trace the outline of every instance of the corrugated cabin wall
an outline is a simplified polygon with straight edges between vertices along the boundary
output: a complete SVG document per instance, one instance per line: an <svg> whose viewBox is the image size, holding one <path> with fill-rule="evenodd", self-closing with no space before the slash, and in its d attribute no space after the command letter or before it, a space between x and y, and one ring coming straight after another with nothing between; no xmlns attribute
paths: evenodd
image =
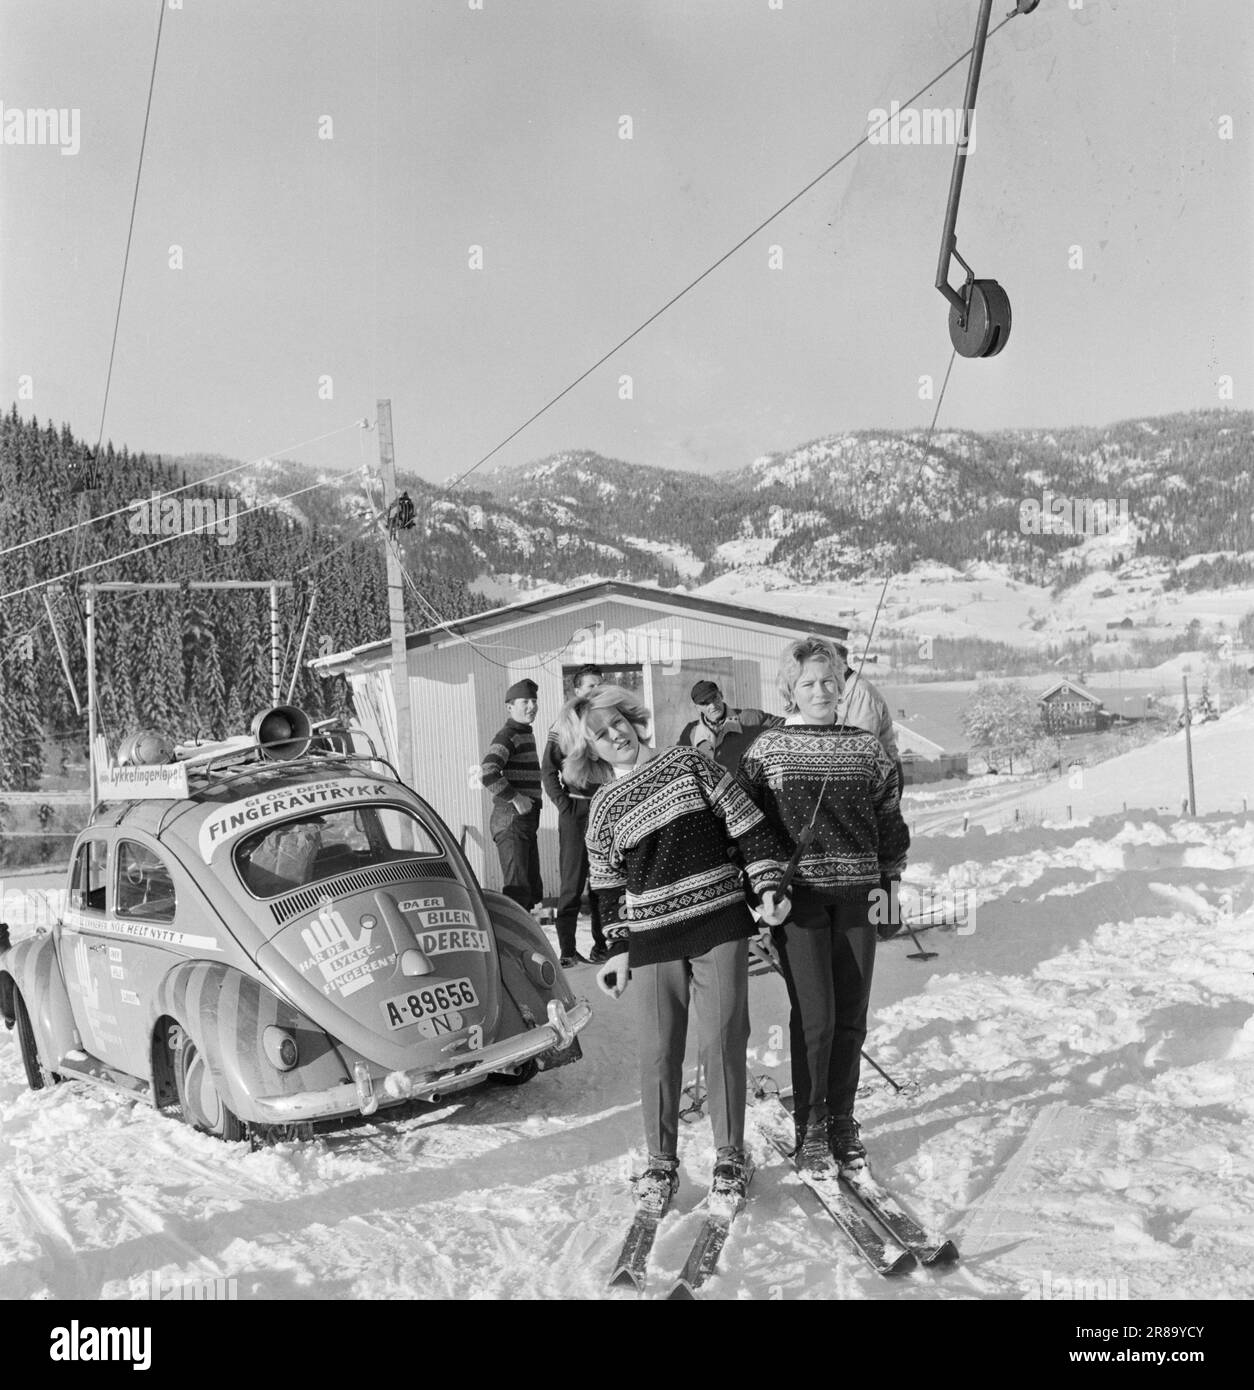
<svg viewBox="0 0 1254 1390"><path fill-rule="evenodd" d="M644 668L646 693L653 700L656 730L664 744L674 743L683 724L697 715L688 695L693 682L706 675L718 680L731 704L781 711L774 678L789 634L745 627L728 619L665 609L664 595L657 606L612 600L593 601L568 611L514 619L511 627L475 635L473 643L460 639L409 651L411 710L419 770L418 791L435 806L457 837L464 831L467 857L486 888L501 888L499 861L489 833L490 798L479 785L479 765L495 733L505 721L504 691L515 681L529 677L539 685L539 709L534 727L539 751L562 706L562 669L593 661L604 667L639 665ZM546 897L556 897L559 887L557 812L546 797L542 814L539 846Z"/></svg>

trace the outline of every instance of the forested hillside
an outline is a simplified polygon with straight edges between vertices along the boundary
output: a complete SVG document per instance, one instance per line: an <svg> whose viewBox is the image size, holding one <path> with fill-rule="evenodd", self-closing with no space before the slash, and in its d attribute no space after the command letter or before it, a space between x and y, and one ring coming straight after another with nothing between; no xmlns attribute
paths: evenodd
<svg viewBox="0 0 1254 1390"><path fill-rule="evenodd" d="M215 532L167 536L138 528L136 501L184 484L186 475L156 458L106 447L98 460L69 430L22 420L15 409L0 422L0 588L3 595L70 571L81 571L49 594L79 700L86 700L83 594L74 585L86 581L292 580L281 600L285 695L304 616L315 586L318 595L305 658L388 635L384 553L378 535L355 522L351 529L318 524L268 508L245 514L255 487L192 486L177 499L236 503L235 537L226 545ZM97 671L103 727L113 747L126 731L152 725L185 737L239 732L270 699L269 603L266 592L181 591L101 595L97 601ZM34 788L41 776L46 740L82 734L86 719L75 714L41 589L0 600L0 788ZM487 606L458 580L420 565L411 569L415 583L442 618L460 616ZM300 669L294 699L318 715L344 712L346 689L342 680L323 682ZM433 622L410 589L406 594L407 620L414 629ZM125 558L91 568L112 555Z"/></svg>
<svg viewBox="0 0 1254 1390"><path fill-rule="evenodd" d="M426 603L407 591L407 621L413 629L490 606L473 588L481 580L506 589L607 577L692 585L739 566L768 564L788 582L807 583L909 569L918 561L1002 563L1014 579L1064 586L1093 562L1114 569L1140 555L1167 560L1166 588L1248 583L1254 576L1254 413L1216 410L1125 422L1107 427L994 433L866 431L828 436L733 471L704 475L615 460L577 449L473 478L474 490L399 476L415 505L415 525L404 537L410 572ZM283 610L287 677L313 586L319 588L308 656L382 638L387 630L384 552L374 523L383 500L358 473L317 473L296 461L264 460L245 466L204 454L166 462L107 447L98 461L69 431L22 420L15 409L0 424L0 593L75 569L81 580L293 579ZM101 710L110 737L144 724L215 735L240 729L269 696L268 608L263 595L185 592L103 598L98 607ZM45 736L79 730L40 592L0 601L0 786L31 787L39 777ZM232 544L212 535L136 534L133 503L198 478L181 499L233 500L241 514ZM1128 532L1095 557L1081 534L1024 534L1020 507L1051 496L1127 503ZM69 580L52 598L77 690L85 691L82 596ZM340 712L346 695L341 682L320 683L301 671L295 698L317 712ZM92 570L92 563L136 549L140 552ZM65 533L17 550L22 542L57 531Z"/></svg>

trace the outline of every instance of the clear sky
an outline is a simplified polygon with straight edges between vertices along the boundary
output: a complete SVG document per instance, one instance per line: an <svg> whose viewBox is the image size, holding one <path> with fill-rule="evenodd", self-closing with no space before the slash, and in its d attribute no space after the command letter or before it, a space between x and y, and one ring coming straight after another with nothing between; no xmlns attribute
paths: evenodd
<svg viewBox="0 0 1254 1390"><path fill-rule="evenodd" d="M185 0L166 17L105 435L141 449L260 456L374 413L376 396L392 397L399 465L437 479L465 469L866 132L870 110L904 100L971 42L976 0L553 0L299 0ZM1254 5L1244 0L1069 0L1047 0L990 41L957 241L978 275L1002 281L1015 308L1011 344L991 362L957 361L940 424L978 428L1086 423L1221 404L1254 406L1254 157ZM946 145L874 145L860 151L501 453L489 467L577 446L640 462L714 471L845 428L924 426L935 403L919 399L919 376L940 377L948 359L947 306L933 286L952 152ZM0 0L0 102L11 109L79 109L79 152L34 145L0 145L0 396L33 410L95 441L159 6L156 0ZM356 465L361 443L352 432L300 454L314 465ZM965 63L917 105L959 104ZM1232 402L1219 399L1220 377L1234 379ZM470 246L483 247L483 269L469 268Z"/></svg>

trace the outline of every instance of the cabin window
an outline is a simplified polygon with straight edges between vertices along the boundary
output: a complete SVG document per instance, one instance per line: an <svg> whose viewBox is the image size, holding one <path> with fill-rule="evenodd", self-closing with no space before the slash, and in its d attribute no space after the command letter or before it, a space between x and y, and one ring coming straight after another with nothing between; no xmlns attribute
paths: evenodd
<svg viewBox="0 0 1254 1390"><path fill-rule="evenodd" d="M118 914L155 922L172 922L175 917L175 890L169 868L155 851L136 842L123 840L118 843L116 857L115 910Z"/></svg>
<svg viewBox="0 0 1254 1390"><path fill-rule="evenodd" d="M268 898L349 872L392 861L442 854L430 833L407 809L389 806L368 806L320 813L278 823L243 838L234 852L236 867L247 888L258 897Z"/></svg>
<svg viewBox="0 0 1254 1390"><path fill-rule="evenodd" d="M105 912L108 851L107 841L103 839L88 839L80 845L75 859L70 886L70 905L75 908L98 912Z"/></svg>

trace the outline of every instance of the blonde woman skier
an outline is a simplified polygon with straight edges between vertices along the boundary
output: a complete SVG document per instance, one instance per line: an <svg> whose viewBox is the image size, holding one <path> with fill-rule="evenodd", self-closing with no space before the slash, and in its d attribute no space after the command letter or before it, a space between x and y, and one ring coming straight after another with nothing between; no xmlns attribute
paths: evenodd
<svg viewBox="0 0 1254 1390"><path fill-rule="evenodd" d="M745 871L767 922L783 921L788 903L774 892L783 875L784 845L730 774L693 746L657 750L646 741L651 715L632 693L618 686L606 686L567 702L560 719L564 777L573 784L597 787L589 812L587 835L591 887L598 896L610 959L598 971L598 985L614 999L630 988L635 1000L642 1103L649 1164L634 1186L638 1209L661 1216L678 1188L678 1127L689 1004L696 1004L699 1045L717 1151L711 1193L711 1204L734 1210L743 1202L752 1167L744 1150L748 1018L747 985L748 939L757 933L742 884Z"/></svg>
<svg viewBox="0 0 1254 1390"><path fill-rule="evenodd" d="M787 712L783 726L765 729L743 755L738 776L752 799L787 842L789 854L802 844L791 888L792 919L772 930L791 1004L790 1031L798 1169L810 1179L830 1179L864 1165L866 1154L853 1113L877 939L872 893L891 887L904 871L910 835L901 815L897 769L875 734L837 722L837 707L844 690L845 662L826 639L811 636L789 644L782 656L777 684Z"/></svg>

